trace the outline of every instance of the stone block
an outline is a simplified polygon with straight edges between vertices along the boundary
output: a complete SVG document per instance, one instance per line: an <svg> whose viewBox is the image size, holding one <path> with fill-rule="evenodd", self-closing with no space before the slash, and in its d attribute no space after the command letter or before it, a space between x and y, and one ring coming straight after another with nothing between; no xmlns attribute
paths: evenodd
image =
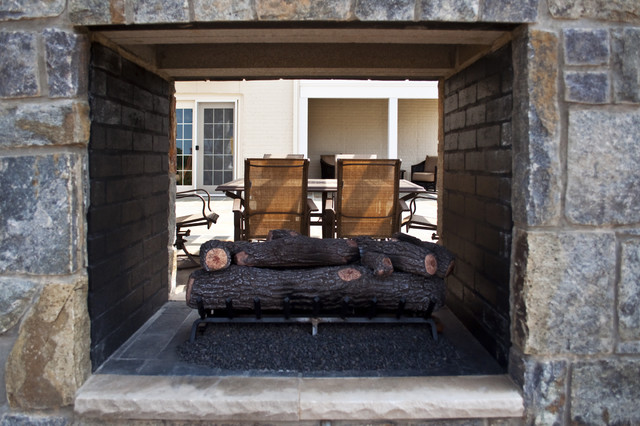
<svg viewBox="0 0 640 426"><path fill-rule="evenodd" d="M186 0L175 1L167 0L148 0L144 1L137 1L133 2L133 23L138 24L161 23L177 23L189 21L189 2Z"/></svg>
<svg viewBox="0 0 640 426"><path fill-rule="evenodd" d="M478 20L479 12L479 0L423 0L421 3L421 14L418 18L421 20L444 21L451 21L474 22Z"/></svg>
<svg viewBox="0 0 640 426"><path fill-rule="evenodd" d="M477 96L477 85L474 84L459 91L459 107L464 107L468 105L476 102Z"/></svg>
<svg viewBox="0 0 640 426"><path fill-rule="evenodd" d="M558 132L560 117L558 106L558 49L557 36L552 32L532 31L527 35L517 38L514 42L514 76L513 99L515 103L513 109L513 156L514 160L513 195L514 221L530 225L556 224L560 219L562 185L561 178L563 174L560 159L560 140Z"/></svg>
<svg viewBox="0 0 640 426"><path fill-rule="evenodd" d="M516 334L515 342L520 346L525 354L591 354L612 353L614 341L615 282L616 278L616 242L614 233L598 232L522 232L515 237L516 257L514 261L517 266L515 281L518 285L513 290L514 320L523 334Z"/></svg>
<svg viewBox="0 0 640 426"><path fill-rule="evenodd" d="M75 96L86 91L86 83L85 66L87 51L86 37L64 31L52 29L48 29L43 32L43 36L45 47L45 58L49 93L49 97L70 97Z"/></svg>
<svg viewBox="0 0 640 426"><path fill-rule="evenodd" d="M563 30L564 44L564 55L565 63L569 65L602 65L608 63L610 54L609 47L609 34L607 30L603 29L578 29L572 28Z"/></svg>
<svg viewBox="0 0 640 426"><path fill-rule="evenodd" d="M8 32L2 31L0 35L0 97L5 98L20 98L40 95L40 88L38 82L38 67L37 60L38 56L36 35L34 33L22 31L18 32Z"/></svg>
<svg viewBox="0 0 640 426"><path fill-rule="evenodd" d="M0 158L0 185L3 189L3 201L0 205L0 227L3 231L0 235L0 273L49 274L53 275L75 273L82 265L84 259L78 258L83 246L84 213L82 206L83 181L86 165L83 156L68 154L47 155Z"/></svg>
<svg viewBox="0 0 640 426"><path fill-rule="evenodd" d="M620 280L618 292L618 332L621 340L626 341L640 341L640 280L637 279L640 277L640 240L635 239L622 242L621 267Z"/></svg>
<svg viewBox="0 0 640 426"><path fill-rule="evenodd" d="M306 1L302 2L283 0L256 0L255 5L258 19L270 21L307 20L318 20L341 21L348 20L351 16L351 0L332 0Z"/></svg>
<svg viewBox="0 0 640 426"><path fill-rule="evenodd" d="M540 0L522 0L505 2L504 0L485 0L480 17L481 22L501 22L524 23L531 23L536 22L538 15L538 5Z"/></svg>
<svg viewBox="0 0 640 426"><path fill-rule="evenodd" d="M42 18L59 16L64 11L65 5L65 0L35 0L33 1L6 1L0 2L0 20L4 21L15 20L21 20L37 18Z"/></svg>
<svg viewBox="0 0 640 426"><path fill-rule="evenodd" d="M91 370L91 362L89 357L90 333L90 321L87 306L88 280L84 277L70 283L56 283L51 280L44 287L37 301L21 324L18 337L7 362L5 381L10 408L28 410L51 409L72 404L77 390L88 377Z"/></svg>
<svg viewBox="0 0 640 426"><path fill-rule="evenodd" d="M460 133L458 143L458 149L463 150L468 150L476 148L476 130L465 131Z"/></svg>
<svg viewBox="0 0 640 426"><path fill-rule="evenodd" d="M640 375L640 362L636 359L623 359L617 359L581 362L574 365L571 374L571 404L570 419L573 424L595 424L628 425L640 424L640 412L637 407L640 400L640 384L637 379Z"/></svg>
<svg viewBox="0 0 640 426"><path fill-rule="evenodd" d="M361 0L357 0L355 8L355 17L360 20L365 21L413 21L415 13L415 0L396 0L380 2L376 1Z"/></svg>
<svg viewBox="0 0 640 426"><path fill-rule="evenodd" d="M606 0L575 0L571 1L563 0L548 0L547 2L550 13L554 18L565 19L578 19L583 18L616 22L640 23L640 3L636 0L618 0L614 1Z"/></svg>
<svg viewBox="0 0 640 426"><path fill-rule="evenodd" d="M69 17L72 23L79 25L117 24L122 24L126 23L125 10L125 0L69 0Z"/></svg>
<svg viewBox="0 0 640 426"><path fill-rule="evenodd" d="M40 285L32 280L16 277L0 277L0 334L4 334L15 326L27 310L31 305L34 299L41 289Z"/></svg>
<svg viewBox="0 0 640 426"><path fill-rule="evenodd" d="M252 0L223 0L214 2L207 0L193 0L194 17L195 21L209 22L222 21L248 21L255 20L255 12L252 6Z"/></svg>
<svg viewBox="0 0 640 426"><path fill-rule="evenodd" d="M640 148L637 137L637 130L640 126L640 111L631 111L583 110L585 111L570 111L569 118L567 161L567 185L565 209L567 217L574 223L586 225L614 225L633 224L640 221L640 205L638 201L636 188L640 187L640 176L637 172L637 166L640 162Z"/></svg>
<svg viewBox="0 0 640 426"><path fill-rule="evenodd" d="M556 425L564 424L567 398L566 385L569 378L569 364L564 360L552 361L537 360L531 357L526 357L523 361L524 375L523 398L527 401L525 411L526 424L537 425Z"/></svg>
<svg viewBox="0 0 640 426"><path fill-rule="evenodd" d="M0 147L40 146L87 145L89 138L89 109L87 103L68 101L62 101L48 104L36 103L25 103L11 106L7 105L0 106Z"/></svg>
<svg viewBox="0 0 640 426"><path fill-rule="evenodd" d="M640 29L636 28L624 28L626 29L614 31L612 37L612 66L613 92L614 101L619 102L640 103L640 56L637 49L640 44Z"/></svg>
<svg viewBox="0 0 640 426"><path fill-rule="evenodd" d="M609 102L609 80L608 73L604 72L588 72L568 71L564 73L565 93L565 100L569 102L574 102L596 104L601 104Z"/></svg>

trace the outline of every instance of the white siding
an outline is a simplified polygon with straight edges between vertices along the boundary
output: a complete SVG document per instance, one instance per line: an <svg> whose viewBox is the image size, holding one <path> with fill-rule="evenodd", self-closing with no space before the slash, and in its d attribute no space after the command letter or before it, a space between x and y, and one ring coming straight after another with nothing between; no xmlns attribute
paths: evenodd
<svg viewBox="0 0 640 426"><path fill-rule="evenodd" d="M309 99L309 156L311 163L309 173L311 177L320 177L320 155L341 153L350 154L376 154L380 158L385 158L387 151L387 125L388 115L387 111L388 103L387 99Z"/></svg>
<svg viewBox="0 0 640 426"><path fill-rule="evenodd" d="M424 160L427 155L437 156L438 152L438 99L414 100L404 100L400 99L398 103L398 156L403 162L402 168L407 170L407 177L410 170L410 166L418 163Z"/></svg>

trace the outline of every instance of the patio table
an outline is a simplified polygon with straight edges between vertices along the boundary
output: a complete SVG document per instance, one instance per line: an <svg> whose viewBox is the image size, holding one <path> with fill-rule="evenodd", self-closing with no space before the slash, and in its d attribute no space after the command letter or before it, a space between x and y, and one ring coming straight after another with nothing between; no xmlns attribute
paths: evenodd
<svg viewBox="0 0 640 426"><path fill-rule="evenodd" d="M337 192L337 179L308 179L308 184L307 191L311 193L322 193L322 208L324 208L327 198L329 194ZM400 179L399 184L399 192L403 201L410 201L421 193L427 192L425 188L405 179ZM216 191L224 192L229 197L233 199L242 199L242 194L244 190L244 179L240 178L227 182L216 187ZM240 224L235 222L239 219L234 219L234 239L237 240L240 238ZM314 222L313 225L321 225L321 222ZM313 215L316 217L321 217L321 215Z"/></svg>

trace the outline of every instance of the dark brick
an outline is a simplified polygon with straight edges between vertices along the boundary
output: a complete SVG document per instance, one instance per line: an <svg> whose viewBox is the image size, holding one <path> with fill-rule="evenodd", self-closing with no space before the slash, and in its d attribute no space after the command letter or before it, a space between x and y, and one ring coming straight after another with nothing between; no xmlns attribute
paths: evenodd
<svg viewBox="0 0 640 426"><path fill-rule="evenodd" d="M477 89L476 85L472 85L459 91L458 97L459 99L459 108L463 108L467 106L476 102L477 96Z"/></svg>
<svg viewBox="0 0 640 426"><path fill-rule="evenodd" d="M128 104L133 104L133 85L127 82L113 76L107 76L107 97L111 99L120 103L124 102Z"/></svg>
<svg viewBox="0 0 640 426"><path fill-rule="evenodd" d="M163 126L163 116L153 113L149 112L145 112L145 129L149 131L158 133L162 133L165 128Z"/></svg>
<svg viewBox="0 0 640 426"><path fill-rule="evenodd" d="M138 151L153 151L153 136L149 134L141 133L135 133L133 140L133 150Z"/></svg>
<svg viewBox="0 0 640 426"><path fill-rule="evenodd" d="M501 142L501 129L499 125L495 125L493 126L485 127L477 130L477 146L480 148L498 146L500 146Z"/></svg>
<svg viewBox="0 0 640 426"><path fill-rule="evenodd" d="M446 151L457 150L458 148L458 144L459 134L457 133L449 133L445 135L444 146L444 150Z"/></svg>
<svg viewBox="0 0 640 426"><path fill-rule="evenodd" d="M497 227L503 230L507 231L511 231L513 224L512 220L511 209L508 205L497 203L486 203L486 220L489 224Z"/></svg>
<svg viewBox="0 0 640 426"><path fill-rule="evenodd" d="M483 152L474 151L470 151L465 153L465 171L480 171L485 169L485 156Z"/></svg>
<svg viewBox="0 0 640 426"><path fill-rule="evenodd" d="M479 222L485 222L485 202L477 197L473 196L465 196L464 213L465 217L474 219Z"/></svg>
<svg viewBox="0 0 640 426"><path fill-rule="evenodd" d="M446 98L444 102L444 113L447 114L458 109L458 95L457 93L453 93L453 94L447 97Z"/></svg>
<svg viewBox="0 0 640 426"><path fill-rule="evenodd" d="M465 156L464 152L456 152L454 153L449 153L444 156L445 170L460 171L464 170L465 166Z"/></svg>
<svg viewBox="0 0 640 426"><path fill-rule="evenodd" d="M154 154L149 154L144 156L144 172L147 174L154 174L162 172L162 164L164 157Z"/></svg>
<svg viewBox="0 0 640 426"><path fill-rule="evenodd" d="M97 179L118 176L121 174L121 160L119 156L115 155L109 155L99 156L91 155L89 162L90 177L93 179Z"/></svg>
<svg viewBox="0 0 640 426"><path fill-rule="evenodd" d="M169 137L165 135L158 135L153 137L153 151L160 153L168 153L169 149Z"/></svg>
<svg viewBox="0 0 640 426"><path fill-rule="evenodd" d="M121 121L121 105L116 102L99 98L92 98L91 104L92 124L98 124L119 125Z"/></svg>
<svg viewBox="0 0 640 426"><path fill-rule="evenodd" d="M139 109L126 106L122 106L122 125L137 128L144 128L144 113Z"/></svg>
<svg viewBox="0 0 640 426"><path fill-rule="evenodd" d="M475 130L465 131L460 133L458 143L458 149L463 150L475 149L477 145L476 144L476 140L477 138Z"/></svg>
<svg viewBox="0 0 640 426"><path fill-rule="evenodd" d="M112 50L103 45L94 43L91 48L91 64L93 68L98 68L109 72L116 75L120 75L122 67L121 57Z"/></svg>
<svg viewBox="0 0 640 426"><path fill-rule="evenodd" d="M445 130L452 130L460 129L464 127L466 122L466 113L463 111L450 114L445 121ZM447 129L447 124L450 127Z"/></svg>
<svg viewBox="0 0 640 426"><path fill-rule="evenodd" d="M485 104L481 104L470 108L466 110L466 126L472 126L482 124L490 120L487 120L488 114L488 108Z"/></svg>
<svg viewBox="0 0 640 426"><path fill-rule="evenodd" d="M444 185L445 189L467 193L471 193L472 194L476 192L476 181L474 176L467 175L454 173L449 173L446 177L444 181Z"/></svg>
<svg viewBox="0 0 640 426"><path fill-rule="evenodd" d="M477 87L477 99L481 100L488 97L493 97L497 96L501 94L501 80L499 74L494 74L478 82Z"/></svg>
<svg viewBox="0 0 640 426"><path fill-rule="evenodd" d="M488 150L484 152L485 160L485 167L488 172L496 173L511 174L512 172L512 154L511 150Z"/></svg>
<svg viewBox="0 0 640 426"><path fill-rule="evenodd" d="M501 242L501 237L500 233L497 229L484 225L476 225L476 234L475 243L487 249L496 254L500 253L502 247Z"/></svg>
<svg viewBox="0 0 640 426"><path fill-rule="evenodd" d="M111 127L106 130L107 149L113 150L117 150L130 152L132 148L133 139L133 135L131 131L121 128L113 128Z"/></svg>
<svg viewBox="0 0 640 426"><path fill-rule="evenodd" d="M105 71L96 68L92 68L90 72L90 92L101 97L106 97L107 75Z"/></svg>
<svg viewBox="0 0 640 426"><path fill-rule="evenodd" d="M512 113L512 95L509 94L497 99L491 101L487 104L486 109L486 118L487 122L494 122L510 120Z"/></svg>
<svg viewBox="0 0 640 426"><path fill-rule="evenodd" d="M139 87L134 87L133 100L134 105L142 111L152 111L154 103L154 97L151 93L146 90Z"/></svg>

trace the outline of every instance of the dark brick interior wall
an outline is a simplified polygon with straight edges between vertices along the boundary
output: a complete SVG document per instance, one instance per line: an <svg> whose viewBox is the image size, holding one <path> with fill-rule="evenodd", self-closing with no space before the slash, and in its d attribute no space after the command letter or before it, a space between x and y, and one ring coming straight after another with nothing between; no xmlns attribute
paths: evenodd
<svg viewBox="0 0 640 426"><path fill-rule="evenodd" d="M455 273L447 280L447 304L478 339L503 366L507 364L510 343L509 288L509 277L512 229L511 198L512 160L511 128L513 71L510 46L506 46L484 58L447 80L444 89L444 132L443 223L442 238L445 245L457 256Z"/></svg>
<svg viewBox="0 0 640 426"><path fill-rule="evenodd" d="M169 174L168 169L169 131L171 84L159 77L128 61L106 47L94 43L91 50L90 103L92 120L89 148L90 188L90 206L88 214L89 286L89 309L91 320L91 355L93 368L96 368L168 300L168 254Z"/></svg>

